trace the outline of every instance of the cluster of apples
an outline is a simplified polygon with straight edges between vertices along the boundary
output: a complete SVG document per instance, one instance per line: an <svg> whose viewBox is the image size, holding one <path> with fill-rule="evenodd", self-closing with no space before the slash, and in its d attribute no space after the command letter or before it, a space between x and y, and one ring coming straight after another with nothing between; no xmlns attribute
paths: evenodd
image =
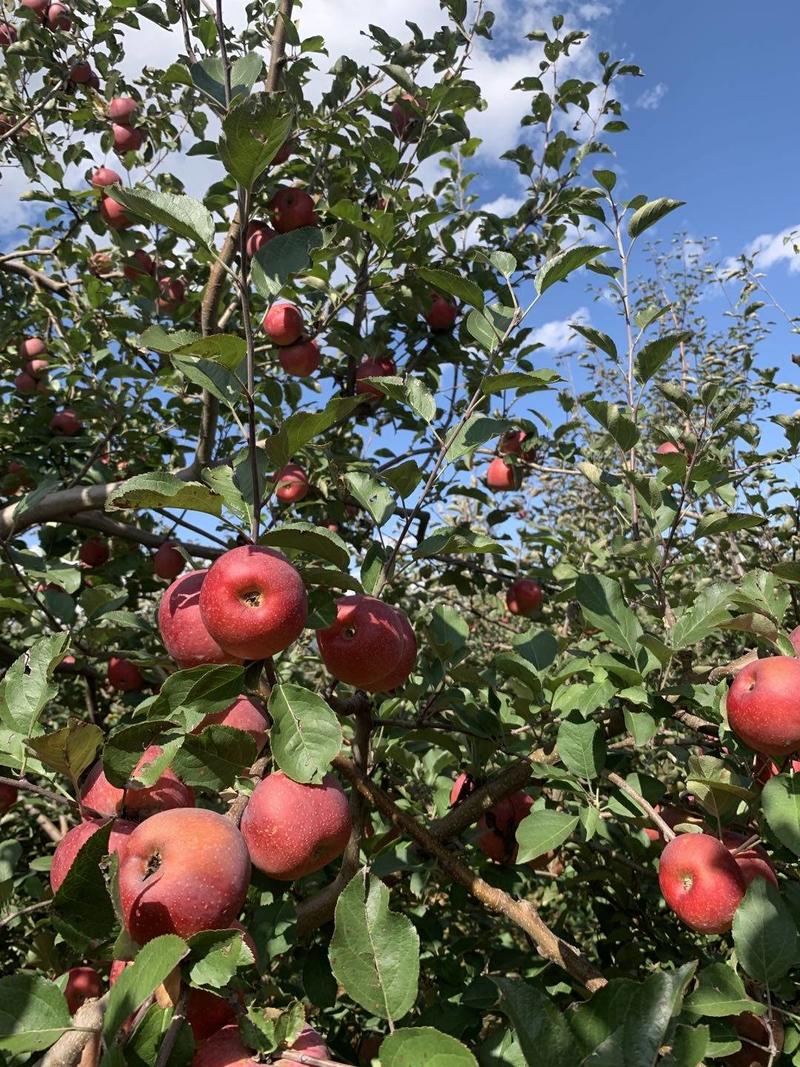
<svg viewBox="0 0 800 1067"><path fill-rule="evenodd" d="M488 488L497 491L518 490L522 483L522 474L521 465L536 462L536 451L532 448L526 448L524 444L527 438L526 432L520 429L507 431L500 439L497 446L498 455L490 463L486 471L486 483ZM504 456L513 456L519 460L519 464L510 464L505 461Z"/></svg>
<svg viewBox="0 0 800 1067"><path fill-rule="evenodd" d="M43 26L54 32L68 32L71 27L71 13L68 6L60 2L50 2L50 0L21 0L21 5L38 15ZM17 40L17 31L15 25L3 19L0 23L0 48L5 49Z"/></svg>
<svg viewBox="0 0 800 1067"><path fill-rule="evenodd" d="M18 358L24 367L16 377L14 383L16 390L22 395L39 394L47 394L47 381L49 364L45 342L40 337L27 337L20 341L17 351Z"/></svg>

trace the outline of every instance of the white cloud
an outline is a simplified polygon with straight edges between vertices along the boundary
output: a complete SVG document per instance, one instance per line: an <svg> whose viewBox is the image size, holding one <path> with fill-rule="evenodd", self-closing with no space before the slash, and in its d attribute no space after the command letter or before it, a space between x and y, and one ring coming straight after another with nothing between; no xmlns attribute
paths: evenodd
<svg viewBox="0 0 800 1067"><path fill-rule="evenodd" d="M576 335L570 323L588 324L590 320L589 311L586 307L579 307L567 320L556 320L545 323L532 331L531 340L542 344L545 348L557 353L565 352L574 342Z"/></svg>
<svg viewBox="0 0 800 1067"><path fill-rule="evenodd" d="M669 89L663 82L659 82L639 95L635 102L635 107L647 110L653 110L657 109Z"/></svg>
<svg viewBox="0 0 800 1067"><path fill-rule="evenodd" d="M612 14L612 9L608 4L597 2L588 2L579 5L577 12L579 18L589 22Z"/></svg>
<svg viewBox="0 0 800 1067"><path fill-rule="evenodd" d="M744 248L744 255L753 258L757 267L764 270L768 269L778 263L787 262L790 273L800 273L800 222L775 234L764 234L757 237Z"/></svg>

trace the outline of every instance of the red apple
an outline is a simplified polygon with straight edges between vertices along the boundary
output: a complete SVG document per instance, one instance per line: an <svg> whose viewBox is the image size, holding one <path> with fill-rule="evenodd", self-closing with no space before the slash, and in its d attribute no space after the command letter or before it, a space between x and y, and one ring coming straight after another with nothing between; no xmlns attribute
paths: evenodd
<svg viewBox="0 0 800 1067"><path fill-rule="evenodd" d="M214 640L228 653L246 660L259 660L267 658L284 649L300 636L305 626L308 608L306 591L299 574L282 553L268 548L248 545L232 549L217 559L207 573L200 592L200 611L204 624Z"/></svg>
<svg viewBox="0 0 800 1067"><path fill-rule="evenodd" d="M655 450L657 455L679 454L685 450L682 447L670 441L667 441L660 444Z"/></svg>
<svg viewBox="0 0 800 1067"><path fill-rule="evenodd" d="M80 799L83 807L100 815L108 817L124 813L139 820L160 811L195 807L195 796L193 790L184 784L169 767L164 771L154 785L146 787L130 786L124 789L113 785L107 778L103 770L102 762L98 760L89 771L81 788ZM146 767L162 754L163 750L159 745L151 745L145 751L137 763L132 776L133 780Z"/></svg>
<svg viewBox="0 0 800 1067"><path fill-rule="evenodd" d="M457 777L451 790L449 798L451 807L457 806L460 802L466 799L477 788L477 784L469 773L465 772L461 772Z"/></svg>
<svg viewBox="0 0 800 1067"><path fill-rule="evenodd" d="M29 395L41 391L39 387L40 383L33 376L26 372L22 372L15 377L14 382L15 389L22 395Z"/></svg>
<svg viewBox="0 0 800 1067"><path fill-rule="evenodd" d="M796 655L800 658L800 624L790 633L789 638Z"/></svg>
<svg viewBox="0 0 800 1067"><path fill-rule="evenodd" d="M309 477L305 470L297 464L291 463L280 470L275 476L276 484L275 494L281 502L287 503L300 501L307 496L309 489Z"/></svg>
<svg viewBox="0 0 800 1067"><path fill-rule="evenodd" d="M103 992L103 985L101 977L96 970L90 967L79 967L72 967L67 973L68 977L64 993L69 1012L72 1016L86 1000L100 997Z"/></svg>
<svg viewBox="0 0 800 1067"><path fill-rule="evenodd" d="M153 276L155 272L155 264L151 257L142 249L137 249L129 258L123 268L123 273L126 278L131 281L137 281L144 275L148 275Z"/></svg>
<svg viewBox="0 0 800 1067"><path fill-rule="evenodd" d="M721 841L705 833L687 833L675 837L664 847L659 866L659 884L667 904L686 925L699 932L707 934L720 934L730 929L734 914L746 891L745 879L735 859Z"/></svg>
<svg viewBox="0 0 800 1067"><path fill-rule="evenodd" d="M82 846L103 827L104 823L101 819L87 818L82 822L70 829L57 845L52 858L50 873L50 882L53 893L56 893L66 878ZM117 852L121 845L135 828L136 823L116 818L113 823L108 845L108 856ZM113 788L108 784L109 789Z"/></svg>
<svg viewBox="0 0 800 1067"><path fill-rule="evenodd" d="M22 5L40 16L44 16L50 3L50 0L21 0Z"/></svg>
<svg viewBox="0 0 800 1067"><path fill-rule="evenodd" d="M280 187L273 196L269 204L272 214L274 228L280 233L286 233L301 227L316 225L318 221L314 201L310 195L304 190L291 187Z"/></svg>
<svg viewBox="0 0 800 1067"><path fill-rule="evenodd" d="M428 325L433 332L449 332L454 326L457 316L457 309L455 305L439 294L432 294L431 305L427 313L426 318Z"/></svg>
<svg viewBox="0 0 800 1067"><path fill-rule="evenodd" d="M5 21L0 21L0 48L5 49L16 41L17 37L17 32L14 25Z"/></svg>
<svg viewBox="0 0 800 1067"><path fill-rule="evenodd" d="M137 691L142 688L143 680L138 667L128 659L120 657L111 657L108 663L107 675L110 687L121 692Z"/></svg>
<svg viewBox="0 0 800 1067"><path fill-rule="evenodd" d="M413 630L404 612L374 597L356 594L343 597L337 601L337 617L333 624L325 629L316 631L321 656L327 669L338 680L370 692L387 692L404 684L413 670L416 661L417 645Z"/></svg>
<svg viewBox="0 0 800 1067"><path fill-rule="evenodd" d="M497 457L489 464L486 474L486 483L489 488L495 490L514 490L520 488L521 480L519 469L505 463L501 457Z"/></svg>
<svg viewBox="0 0 800 1067"><path fill-rule="evenodd" d="M186 565L186 561L182 554L170 542L164 542L153 556L153 567L155 576L172 581L182 572Z"/></svg>
<svg viewBox="0 0 800 1067"><path fill-rule="evenodd" d="M157 302L159 309L166 314L173 314L185 298L185 283L180 279L176 279L166 276L158 279L158 286L160 293Z"/></svg>
<svg viewBox="0 0 800 1067"><path fill-rule="evenodd" d="M384 394L374 386L363 379L387 376L395 376L396 368L393 358L385 357L380 359L364 359L357 368L355 378L355 395L366 395L378 398L382 398Z"/></svg>
<svg viewBox="0 0 800 1067"><path fill-rule="evenodd" d="M254 256L259 249L265 245L277 235L275 230L265 222L258 220L253 220L248 225L246 231L246 255L250 257Z"/></svg>
<svg viewBox="0 0 800 1067"><path fill-rule="evenodd" d="M93 72L91 65L85 61L78 61L70 68L69 75L69 80L76 84L87 84L91 79Z"/></svg>
<svg viewBox="0 0 800 1067"><path fill-rule="evenodd" d="M503 434L498 443L497 450L500 455L514 455L519 457L524 462L535 462L536 456L535 449L531 448L524 450L524 443L527 438L526 431L521 430L510 430Z"/></svg>
<svg viewBox="0 0 800 1067"><path fill-rule="evenodd" d="M104 538L98 537L94 537L86 540L81 546L79 550L79 560L87 567L91 568L101 566L107 562L110 557L110 551L108 543Z"/></svg>
<svg viewBox="0 0 800 1067"><path fill-rule="evenodd" d="M512 614L530 617L536 615L541 611L544 595L542 588L538 581L526 578L517 578L506 591L506 602L508 609Z"/></svg>
<svg viewBox="0 0 800 1067"><path fill-rule="evenodd" d="M57 2L49 4L46 15L46 24L50 29L65 32L69 31L71 27L70 8L62 3Z"/></svg>
<svg viewBox="0 0 800 1067"><path fill-rule="evenodd" d="M16 787L4 784L0 784L0 816L4 815L18 799L18 791Z"/></svg>
<svg viewBox="0 0 800 1067"><path fill-rule="evenodd" d="M82 432L83 426L72 409L65 408L55 414L50 421L50 429L55 433L61 436L74 436Z"/></svg>
<svg viewBox="0 0 800 1067"><path fill-rule="evenodd" d="M223 650L210 635L200 613L200 593L208 571L204 570L194 570L180 576L170 585L161 598L158 614L158 623L163 642L170 657L183 669L203 664L216 664L239 663L241 659Z"/></svg>
<svg viewBox="0 0 800 1067"><path fill-rule="evenodd" d="M301 377L307 377L319 368L321 360L320 349L314 340L301 340L296 343L282 347L278 351L279 360L284 371L289 374Z"/></svg>
<svg viewBox="0 0 800 1067"><path fill-rule="evenodd" d="M228 1025L214 1034L195 1052L191 1067L258 1067L262 1059L244 1045L238 1026ZM328 1049L320 1035L307 1025L290 1048L294 1051L319 1059L327 1059L330 1054ZM275 1067L294 1067L294 1063L280 1056L272 1061Z"/></svg>
<svg viewBox="0 0 800 1067"><path fill-rule="evenodd" d="M761 877L770 882L777 888L778 881L767 852L761 845L756 844L738 853L733 856L748 886L756 877ZM723 844L732 852L738 848L752 835L747 835L731 830L725 830L722 835Z"/></svg>
<svg viewBox="0 0 800 1067"><path fill-rule="evenodd" d="M352 826L348 801L337 779L328 773L320 786L296 783L278 770L260 781L253 792L241 822L241 831L253 865L271 877L281 881L292 881L317 871L342 854L348 842Z"/></svg>
<svg viewBox="0 0 800 1067"><path fill-rule="evenodd" d="M21 341L18 346L17 353L20 360L26 360L41 356L46 353L46 347L44 341L37 337L30 337Z"/></svg>
<svg viewBox="0 0 800 1067"><path fill-rule="evenodd" d="M87 263L87 267L90 273L97 277L102 277L109 274L113 269L113 260L109 253L98 251L89 256Z"/></svg>
<svg viewBox="0 0 800 1067"><path fill-rule="evenodd" d="M800 658L785 656L774 656L747 664L736 676L727 694L727 712L730 728L742 741L756 752L777 757L788 755L800 750Z"/></svg>
<svg viewBox="0 0 800 1067"><path fill-rule="evenodd" d="M419 141L422 132L423 118L422 113L425 109L424 103L408 92L404 92L392 103L390 124L393 132L398 139L407 143L415 143Z"/></svg>
<svg viewBox="0 0 800 1067"><path fill-rule="evenodd" d="M26 362L25 369L25 373L38 380L46 376L49 365L48 359L33 359Z"/></svg>
<svg viewBox="0 0 800 1067"><path fill-rule="evenodd" d="M194 728L193 733L199 733L207 726L215 724L245 731L251 736L260 752L266 741L269 725L263 704L258 700L242 695L234 703L224 710L206 715L202 721Z"/></svg>
<svg viewBox="0 0 800 1067"><path fill-rule="evenodd" d="M128 96L117 97L112 98L107 107L107 116L112 122L124 125L129 125L134 116L138 113L140 106L139 102Z"/></svg>
<svg viewBox="0 0 800 1067"><path fill-rule="evenodd" d="M105 195L101 198L100 207L100 215L110 230L123 230L137 225L137 221L126 214L123 205L116 201L111 196Z"/></svg>
<svg viewBox="0 0 800 1067"><path fill-rule="evenodd" d="M250 878L250 863L243 838L232 821L206 809L179 808L159 812L142 822L130 836L120 852L119 881L120 900L126 928L135 941L141 945L162 934L173 933L184 938L203 930L228 928L237 917L244 902Z"/></svg>
<svg viewBox="0 0 800 1067"><path fill-rule="evenodd" d="M476 842L479 849L489 858L499 863L511 864L515 862L518 850L516 835L517 828L522 820L528 815L533 804L533 798L526 793L518 792L504 799L485 812L478 823L479 835Z"/></svg>
<svg viewBox="0 0 800 1067"><path fill-rule="evenodd" d="M143 129L117 123L113 123L111 129L115 150L118 154L122 154L132 151L138 151L144 142L145 138L145 133Z"/></svg>
<svg viewBox="0 0 800 1067"><path fill-rule="evenodd" d="M92 174L90 180L91 184L96 188L103 188L123 182L121 176L114 170L103 165L96 169Z"/></svg>
<svg viewBox="0 0 800 1067"><path fill-rule="evenodd" d="M302 335L304 326L302 314L293 303L283 301L273 304L266 313L263 322L263 327L269 338L275 345L293 345Z"/></svg>
<svg viewBox="0 0 800 1067"><path fill-rule="evenodd" d="M295 142L290 139L284 143L273 158L271 166L273 166L282 164L287 161L293 153L296 146Z"/></svg>
<svg viewBox="0 0 800 1067"><path fill-rule="evenodd" d="M205 989L191 988L188 993L186 1004L186 1020L191 1028L196 1045L203 1042L226 1026L236 1025L237 1013L229 999Z"/></svg>

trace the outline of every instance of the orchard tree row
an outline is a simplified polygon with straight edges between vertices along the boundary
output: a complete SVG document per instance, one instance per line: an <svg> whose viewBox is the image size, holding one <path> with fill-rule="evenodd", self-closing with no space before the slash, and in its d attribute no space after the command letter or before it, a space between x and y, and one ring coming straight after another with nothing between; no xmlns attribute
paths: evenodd
<svg viewBox="0 0 800 1067"><path fill-rule="evenodd" d="M481 209L475 187L484 153L469 124L486 105L471 72L476 45L491 41L495 17L479 2L441 0L442 26L430 36L410 21L405 41L370 25L371 63L331 54L291 0L251 3L243 33L229 28L223 3L24 0L0 19L0 166L26 175L28 214L18 246L0 255L2 390L0 397L0 1062L13 1065L132 1067L379 1064L383 1067L676 1067L800 1063L800 890L800 564L798 544L800 418L774 414L776 395L800 392L761 363L760 351L781 311L750 261L723 276L705 243L665 239L683 204L665 195L621 193L614 162L625 129L620 98L640 70L599 51L561 16L527 34L531 72L514 87L527 104L518 139L501 158L522 205L506 216ZM610 333L576 320L572 368L546 366L536 332L562 283L588 286L617 323ZM148 28L177 41L172 64L124 76L126 38ZM210 176L202 196L188 195L176 172ZM706 319L709 296L729 298L721 328Z"/></svg>

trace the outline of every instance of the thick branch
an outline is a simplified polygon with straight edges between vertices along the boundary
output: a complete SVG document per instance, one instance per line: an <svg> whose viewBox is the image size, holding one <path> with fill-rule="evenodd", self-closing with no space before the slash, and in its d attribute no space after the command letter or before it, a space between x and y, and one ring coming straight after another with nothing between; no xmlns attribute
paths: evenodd
<svg viewBox="0 0 800 1067"><path fill-rule="evenodd" d="M491 911L505 916L522 929L533 941L540 955L561 968L591 993L607 984L604 976L579 950L558 936L544 923L535 907L529 902L516 900L501 890L494 887L478 876L455 856L433 835L394 803L390 797L357 768L353 762L342 756L336 756L332 765L399 830L436 859L443 870L455 881L464 887L478 902Z"/></svg>
<svg viewBox="0 0 800 1067"><path fill-rule="evenodd" d="M77 1067L84 1050L90 1041L99 1041L99 1036L102 1026L107 994L103 998L88 1000L78 1009L73 1018L73 1025L76 1029L69 1030L61 1036L38 1063L37 1067Z"/></svg>
<svg viewBox="0 0 800 1067"><path fill-rule="evenodd" d="M52 293L60 295L69 290L70 284L66 281L59 281L31 267L17 259L0 261L0 271L4 271L21 276Z"/></svg>

